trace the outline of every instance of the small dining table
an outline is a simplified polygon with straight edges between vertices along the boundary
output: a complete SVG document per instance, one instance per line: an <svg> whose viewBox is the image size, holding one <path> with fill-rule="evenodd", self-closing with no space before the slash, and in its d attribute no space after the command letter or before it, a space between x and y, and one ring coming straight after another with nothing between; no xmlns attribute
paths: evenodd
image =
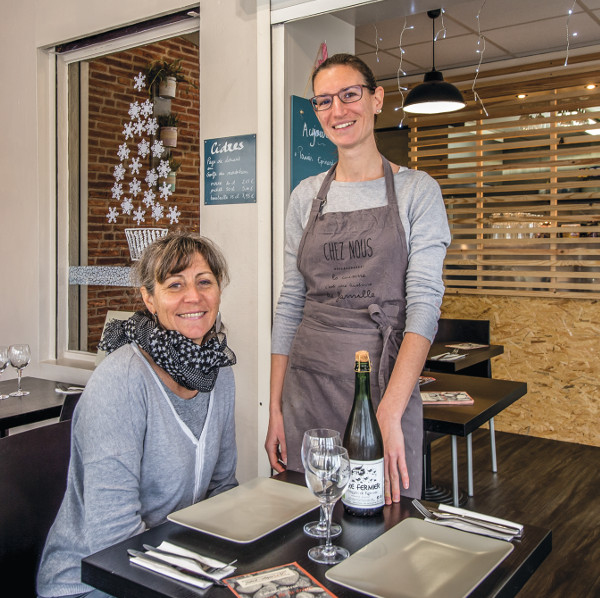
<svg viewBox="0 0 600 598"><path fill-rule="evenodd" d="M452 502L457 507L459 502L457 448L457 437L465 437L470 443L471 433L526 394L528 385L524 382L512 381L437 372L425 373L436 380L421 387L421 391L466 391L474 400L474 405L424 405L423 411L424 423L424 431L452 436L452 461L453 481ZM427 446L425 456L424 496L434 498L428 491L431 486L431 459L429 447ZM468 483L469 487L468 494L473 495L473 477L469 475ZM446 502L445 498L437 494L434 499ZM468 470L472 473L472 463L468 463Z"/></svg>
<svg viewBox="0 0 600 598"><path fill-rule="evenodd" d="M236 543L173 523L167 522L83 559L82 564L82 581L118 598L191 598L201 595L207 598L232 597L232 592L228 588L214 586L202 592L154 573L130 564L127 549L143 550L144 543L156 546L165 540L226 562L237 559L235 575L255 572L296 562L338 598L352 598L364 595L328 580L324 575L329 567L315 563L308 558L307 550L319 542L303 533L303 524L315 519L318 511L314 510L259 539L249 543ZM525 524L522 539L514 544L514 550L469 593L469 598L498 597L514 597L551 551L552 531ZM381 515L370 518L356 518L345 513L340 502L336 504L333 518L342 524L342 534L335 539L335 543L346 547L352 554L408 517L419 517L409 498L401 497L401 502L385 507ZM274 477L284 483L304 484L304 476L295 472L285 472Z"/></svg>
<svg viewBox="0 0 600 598"><path fill-rule="evenodd" d="M488 369L488 363L492 358L502 354L504 351L504 345L488 345L484 347L469 349L458 349L458 353L466 356L459 359L447 361L431 358L439 355L453 351L451 345L459 345L465 341L434 342L431 346L425 364L425 369L433 371L449 373L457 373L462 371L471 375L486 377Z"/></svg>
<svg viewBox="0 0 600 598"><path fill-rule="evenodd" d="M23 390L29 391L28 395L17 397L10 397L0 400L0 437L6 436L9 429L14 427L46 420L52 418L59 417L64 402L65 394L59 393L55 390L58 384L71 384L32 377L23 377L21 384ZM9 394L17 389L17 380L5 380L0 383L0 394Z"/></svg>

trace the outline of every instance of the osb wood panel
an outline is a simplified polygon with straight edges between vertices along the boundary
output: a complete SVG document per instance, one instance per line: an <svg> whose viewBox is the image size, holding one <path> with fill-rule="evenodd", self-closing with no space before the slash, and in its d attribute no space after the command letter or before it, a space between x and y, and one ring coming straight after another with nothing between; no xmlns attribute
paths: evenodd
<svg viewBox="0 0 600 598"><path fill-rule="evenodd" d="M445 295L442 307L442 318L490 319L492 344L504 344L504 354L492 360L492 374L494 378L523 381L528 383L528 393L494 419L497 430L589 445L600 446L600 301L593 300L454 295Z"/></svg>

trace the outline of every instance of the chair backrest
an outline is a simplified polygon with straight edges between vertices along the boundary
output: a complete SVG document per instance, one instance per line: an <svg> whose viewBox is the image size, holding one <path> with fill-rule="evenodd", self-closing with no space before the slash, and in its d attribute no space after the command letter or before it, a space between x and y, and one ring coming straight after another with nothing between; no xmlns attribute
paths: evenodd
<svg viewBox="0 0 600 598"><path fill-rule="evenodd" d="M105 329L107 324L113 319L124 320L128 319L136 312L129 311L108 310L106 315L102 333L101 338L104 334ZM106 352L98 349L95 361L96 366L103 360L106 355Z"/></svg>
<svg viewBox="0 0 600 598"><path fill-rule="evenodd" d="M79 393L67 394L66 393L59 417L59 421L64 421L71 420L72 418L75 407L80 398L82 393L78 392Z"/></svg>
<svg viewBox="0 0 600 598"><path fill-rule="evenodd" d="M0 569L2 573L2 587L13 588L13 595L25 598L36 597L35 581L41 555L46 537L60 505L65 491L70 451L70 421L65 421L40 427L0 439Z"/></svg>
<svg viewBox="0 0 600 598"><path fill-rule="evenodd" d="M469 342L473 342L483 344L490 344L490 320L450 319L441 318L438 323L438 330L435 337L434 342L458 341Z"/></svg>

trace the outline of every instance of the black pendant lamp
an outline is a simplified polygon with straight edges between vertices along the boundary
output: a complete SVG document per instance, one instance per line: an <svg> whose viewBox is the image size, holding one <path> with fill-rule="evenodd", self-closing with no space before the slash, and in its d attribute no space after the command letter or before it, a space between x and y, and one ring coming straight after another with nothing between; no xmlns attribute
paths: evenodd
<svg viewBox="0 0 600 598"><path fill-rule="evenodd" d="M419 114L435 114L455 111L464 108L466 104L460 90L453 85L444 81L442 73L435 69L435 20L441 13L441 9L427 11L428 16L432 19L432 70L425 74L423 83L418 85L409 92L403 106L404 112Z"/></svg>

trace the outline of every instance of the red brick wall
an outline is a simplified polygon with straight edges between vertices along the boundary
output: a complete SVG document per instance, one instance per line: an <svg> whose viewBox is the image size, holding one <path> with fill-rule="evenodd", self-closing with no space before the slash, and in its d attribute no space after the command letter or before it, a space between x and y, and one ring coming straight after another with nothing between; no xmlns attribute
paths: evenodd
<svg viewBox="0 0 600 598"><path fill-rule="evenodd" d="M149 97L147 88L140 91L134 90L134 77L140 72L144 73L148 63L158 59L172 60L181 59L184 75L197 86L199 82L199 55L197 46L184 38L175 38L96 59L89 63L88 223L88 266L131 266L132 262L124 232L125 228L138 228L132 215L121 214L121 200L113 199L114 167L121 162L117 154L120 145L125 142L123 126L130 121L129 110L131 102L143 103ZM142 204L143 193L132 199L135 209L141 204L146 213L140 227L180 228L199 231L200 162L199 145L199 90L182 82L177 84L177 97L171 100L171 110L179 119L177 147L172 149L172 157L182 165L177 173L176 191L167 201L161 200L167 214L169 206L176 206L181 213L178 223L171 224L165 216L157 223L151 216L151 210ZM88 351L96 352L107 310L112 309L131 311L142 307L138 290L133 288L102 286L88 286ZM125 162L126 174L122 182L124 195L130 197L129 184L134 176L142 183L142 191L149 188L144 180L151 158L141 158L142 164L139 175L133 175ZM153 142L146 133L127 140L131 158L137 155L137 145L143 137ZM118 208L117 223L109 223L107 217L110 207Z"/></svg>

